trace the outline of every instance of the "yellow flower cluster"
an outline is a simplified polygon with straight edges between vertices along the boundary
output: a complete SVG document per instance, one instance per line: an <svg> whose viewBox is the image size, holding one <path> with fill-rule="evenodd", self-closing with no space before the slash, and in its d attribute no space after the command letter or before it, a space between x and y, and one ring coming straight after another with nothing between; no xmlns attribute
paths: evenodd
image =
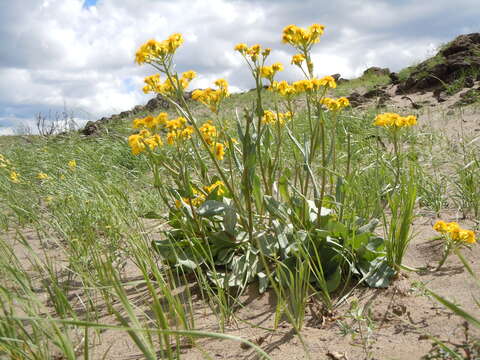
<svg viewBox="0 0 480 360"><path fill-rule="evenodd" d="M346 107L350 105L349 100L345 97L341 97L337 99L336 100L331 98L325 97L320 100L320 103L324 105L330 111L334 112L339 111Z"/></svg>
<svg viewBox="0 0 480 360"><path fill-rule="evenodd" d="M152 151L159 146L162 146L163 144L162 140L159 134L153 134L146 129L142 129L138 134L133 134L128 137L128 142L133 154L137 155L145 151L147 145Z"/></svg>
<svg viewBox="0 0 480 360"><path fill-rule="evenodd" d="M228 89L228 82L224 79L219 79L215 81L215 85L219 88L215 90L210 88L203 90L198 89L192 92L192 99L196 100L205 105L214 113L218 113L220 105L223 100L230 95Z"/></svg>
<svg viewBox="0 0 480 360"><path fill-rule="evenodd" d="M180 79L174 78L168 78L163 82L161 82L159 73L145 77L144 81L146 85L142 89L145 94L152 92L171 96L176 94L177 89L185 90L189 85L192 80L196 77L196 73L192 70L190 70L183 73Z"/></svg>
<svg viewBox="0 0 480 360"><path fill-rule="evenodd" d="M272 82L274 77L277 72L285 70L282 64L277 62L270 66L262 66L260 69L260 76L269 80Z"/></svg>
<svg viewBox="0 0 480 360"><path fill-rule="evenodd" d="M323 35L325 27L319 24L313 24L306 29L299 27L295 25L290 25L286 26L283 30L282 42L290 44L296 47L304 50L308 50L314 44L319 42L321 36Z"/></svg>
<svg viewBox="0 0 480 360"><path fill-rule="evenodd" d="M306 59L304 55L299 53L292 56L291 64L293 64L299 66L303 63Z"/></svg>
<svg viewBox="0 0 480 360"><path fill-rule="evenodd" d="M168 114L164 112L163 112L155 116L150 115L143 118L137 118L133 120L133 128L137 129L138 128L145 128L154 129L158 126L165 126L166 123L168 119Z"/></svg>
<svg viewBox="0 0 480 360"><path fill-rule="evenodd" d="M239 52L246 57L248 56L254 62L258 61L257 60L261 54L264 59L270 54L271 50L270 48L266 48L262 50L261 46L258 44L253 45L250 47L243 43L238 43L234 48L234 50Z"/></svg>
<svg viewBox="0 0 480 360"><path fill-rule="evenodd" d="M412 115L407 116L403 117L398 114L394 113L384 113L376 116L375 120L374 125L378 126L394 128L398 128L412 126L416 124L417 120L416 116Z"/></svg>
<svg viewBox="0 0 480 360"><path fill-rule="evenodd" d="M20 183L20 174L15 171L11 171L10 174L10 181L14 183Z"/></svg>
<svg viewBox="0 0 480 360"><path fill-rule="evenodd" d="M278 123L279 125L283 126L286 122L292 118L292 114L290 111L285 113L278 113L278 114L270 110L265 110L262 119L262 123L270 125L274 125Z"/></svg>
<svg viewBox="0 0 480 360"><path fill-rule="evenodd" d="M41 172L39 172L36 177L38 178L36 179L43 180L48 180L49 178L48 174Z"/></svg>
<svg viewBox="0 0 480 360"><path fill-rule="evenodd" d="M278 93L283 96L288 97L292 96L296 94L296 91L294 87L287 82L287 81L284 80L279 82L274 81L268 89L269 90L274 91Z"/></svg>
<svg viewBox="0 0 480 360"><path fill-rule="evenodd" d="M216 127L213 125L211 119L203 124L199 129L202 136L207 144L211 146L211 150L217 160L223 160L225 153L225 145L216 141L218 134Z"/></svg>
<svg viewBox="0 0 480 360"><path fill-rule="evenodd" d="M68 163L68 167L70 168L70 170L74 171L76 169L77 165L76 160L72 159L74 160L70 160Z"/></svg>
<svg viewBox="0 0 480 360"><path fill-rule="evenodd" d="M453 222L447 223L441 220L439 220L434 224L433 228L434 230L443 234L448 234L452 240L464 242L472 244L476 242L475 232L471 230L462 229L457 222Z"/></svg>
<svg viewBox="0 0 480 360"><path fill-rule="evenodd" d="M212 145L215 141L216 138L218 134L216 128L213 124L211 120L210 120L202 124L202 125L199 129L203 137L207 143L207 144Z"/></svg>
<svg viewBox="0 0 480 360"><path fill-rule="evenodd" d="M208 186L204 186L203 189L209 194L216 190L217 188L217 195L221 196L225 194L225 186L223 181L222 181L219 180L214 183Z"/></svg>
<svg viewBox="0 0 480 360"><path fill-rule="evenodd" d="M138 65L145 63L152 63L152 62L165 60L165 58L174 54L177 49L181 46L184 41L181 34L176 33L171 35L165 40L160 42L153 39L149 40L145 43L140 46L136 53L135 57L135 61Z"/></svg>
<svg viewBox="0 0 480 360"><path fill-rule="evenodd" d="M285 81L278 82L274 81L268 89L277 92L283 96L290 96L301 93L306 92L312 92L317 91L321 89L327 88L336 88L336 84L335 79L331 76L326 76L322 78L305 79L296 81L291 84Z"/></svg>
<svg viewBox="0 0 480 360"><path fill-rule="evenodd" d="M225 193L225 189L223 181L218 181L208 186L204 186L203 189L204 193L194 188L192 189L193 197L191 198L182 197L182 201L176 200L175 204L177 208L181 208L183 206L182 202L190 206L199 207L206 199L206 194L207 196L211 193L216 190L217 191L217 195L221 196Z"/></svg>
<svg viewBox="0 0 480 360"><path fill-rule="evenodd" d="M213 149L214 155L217 160L223 160L224 158L225 152L225 148L224 144L220 143L215 143L213 147Z"/></svg>

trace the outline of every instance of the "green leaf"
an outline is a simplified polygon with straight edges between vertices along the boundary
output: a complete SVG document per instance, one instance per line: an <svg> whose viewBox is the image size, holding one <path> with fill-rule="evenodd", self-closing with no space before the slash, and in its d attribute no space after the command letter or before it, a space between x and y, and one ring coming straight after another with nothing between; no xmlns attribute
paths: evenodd
<svg viewBox="0 0 480 360"><path fill-rule="evenodd" d="M162 219L163 217L159 214L153 211L150 211L142 215L140 215L141 218L152 219Z"/></svg>
<svg viewBox="0 0 480 360"><path fill-rule="evenodd" d="M226 232L232 236L234 236L235 232L235 228L237 223L237 215L235 209L229 206L225 210L224 218L223 222L224 226Z"/></svg>
<svg viewBox="0 0 480 360"><path fill-rule="evenodd" d="M336 290L340 284L342 279L342 274L341 267L337 266L336 270L326 279L327 288L329 292L332 292Z"/></svg>
<svg viewBox="0 0 480 360"><path fill-rule="evenodd" d="M198 208L197 213L200 216L204 217L208 217L221 214L224 212L227 207L225 203L213 200L207 200Z"/></svg>
<svg viewBox="0 0 480 360"><path fill-rule="evenodd" d="M285 208L282 203L276 200L271 196L267 195L264 195L264 201L267 209L271 215L284 222L288 222L288 214Z"/></svg>
<svg viewBox="0 0 480 360"><path fill-rule="evenodd" d="M395 274L395 270L390 267L387 262L385 257L381 258L377 258L370 262L364 261L359 264L359 269L363 276L365 281L370 287L377 288L387 288L391 282L391 280Z"/></svg>
<svg viewBox="0 0 480 360"><path fill-rule="evenodd" d="M377 220L379 219L373 218L366 224L357 229L356 232L358 234L367 233L365 232L373 233L373 232L379 223L381 221Z"/></svg>

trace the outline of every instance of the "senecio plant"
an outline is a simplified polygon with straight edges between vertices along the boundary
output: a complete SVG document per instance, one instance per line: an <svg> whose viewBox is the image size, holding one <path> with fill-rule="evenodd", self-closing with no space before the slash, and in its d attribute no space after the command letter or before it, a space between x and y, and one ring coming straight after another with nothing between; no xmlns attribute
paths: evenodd
<svg viewBox="0 0 480 360"><path fill-rule="evenodd" d="M451 222L447 223L441 220L439 220L434 224L433 229L440 233L445 242L444 246L443 255L436 269L438 271L444 264L447 258L452 251L458 255L461 259L459 252L462 247L468 247L475 243L476 243L476 236L474 231L461 228L457 222Z"/></svg>
<svg viewBox="0 0 480 360"><path fill-rule="evenodd" d="M174 34L164 41L149 40L138 49L135 60L138 64L148 64L160 73L145 77L144 93L162 94L174 107L178 116L172 119L165 112L133 120L133 127L137 131L127 139L134 155L143 155L152 170L155 186L168 212L163 218L169 220L162 239L154 241L153 245L168 266L181 272L193 272L212 302L220 306L222 318L228 318L228 310L249 283L258 280L260 293L272 286L277 296L277 315L285 314L298 330L302 326L306 301L311 297L320 297L329 309L334 305L331 294L346 289L353 278L372 286L385 287L397 270L386 257L386 241L373 233L378 219L362 219L344 212L343 187L351 177L349 155L346 166L339 166L337 155L337 125L344 121L343 113L349 105L348 99L327 97L330 90L337 86L332 76L316 77L310 51L324 33L324 26L315 24L305 29L292 25L284 27L282 41L297 50L290 62L303 74L303 79L291 83L276 80L276 75L285 68L281 63L267 64L271 49L255 45L238 44L233 48L245 60L256 86L253 108L243 110L243 116L228 118L222 115L222 106L229 93L227 80L219 79L214 82L215 87L192 91L191 98L211 110L211 119L202 122L194 116L183 94L197 74L191 70L181 73L175 72L173 57L184 41L182 35ZM400 127L415 124L415 117L403 117L384 114L376 120L376 125L386 126L394 135L395 152L399 151L397 134ZM264 108L265 86L274 95L272 108ZM294 104L299 98L304 100L307 109L299 111ZM401 170L398 164L396 177Z"/></svg>

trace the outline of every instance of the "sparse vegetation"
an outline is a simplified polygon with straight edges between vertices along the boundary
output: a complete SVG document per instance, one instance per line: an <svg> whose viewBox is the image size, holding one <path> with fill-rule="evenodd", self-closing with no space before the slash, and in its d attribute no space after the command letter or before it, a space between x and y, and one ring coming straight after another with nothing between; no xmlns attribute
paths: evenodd
<svg viewBox="0 0 480 360"><path fill-rule="evenodd" d="M318 358L317 342L308 341L308 333L321 329L337 337L339 329L360 347L356 358L377 359L375 344L383 338L413 335L429 331L429 321L455 321L438 312L414 322L409 307L411 289L398 290L406 276L432 281L442 276L458 276L464 269L477 282L475 271L459 250L469 245L474 253L480 205L478 139L465 136L453 139L447 133L426 126L411 113L378 112L377 107L353 110L344 96L357 89L369 90L388 83L389 77L368 74L337 86L332 77L316 78L309 51L324 31L320 24L306 29L290 26L284 29L283 40L298 51L292 61L304 78L292 84L274 81L283 64L267 65L270 50L238 43L236 50L245 59L257 86L252 92L229 95L227 80L217 79L214 89L195 90L190 101L183 95L195 72L175 73L174 54L183 41L179 33L162 42L150 40L136 54L137 63L149 63L163 74L147 76L144 91L166 95L172 106L172 111L136 114L136 118L106 124L109 130L88 138L73 132L57 135L0 138L0 338L0 359L110 359L131 356L148 359L211 358L218 356L253 358L281 358L283 343L295 338L305 358ZM419 243L408 253L421 230L424 241L435 236L432 225L435 218L452 215L458 208L463 217L434 227L443 235L443 242L414 265L410 263ZM477 328L478 317L429 287L421 286L423 306L435 299ZM426 358L440 358L441 354L478 354L478 333L472 332L461 348L449 349L444 338L431 340L439 345ZM452 269L451 251L457 255L461 267ZM117 349L114 340L118 337L129 346ZM376 298L383 298L387 305L377 311ZM234 341L242 345L226 349L223 344ZM386 336L378 335L388 327L392 329ZM397 304L405 296L407 305Z"/></svg>

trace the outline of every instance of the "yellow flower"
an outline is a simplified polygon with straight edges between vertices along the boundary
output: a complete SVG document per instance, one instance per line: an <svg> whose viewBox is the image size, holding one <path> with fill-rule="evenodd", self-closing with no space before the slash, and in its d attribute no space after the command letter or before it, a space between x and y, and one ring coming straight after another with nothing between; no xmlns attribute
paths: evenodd
<svg viewBox="0 0 480 360"><path fill-rule="evenodd" d="M188 70L190 71L187 71L182 74L182 78L184 78L191 81L192 80L197 76L196 72L192 70Z"/></svg>
<svg viewBox="0 0 480 360"><path fill-rule="evenodd" d="M224 145L221 143L216 143L214 149L215 154L215 158L218 160L223 160L225 152L224 149Z"/></svg>
<svg viewBox="0 0 480 360"><path fill-rule="evenodd" d="M471 230L459 229L452 234L452 237L454 240L461 241L472 244L476 242L475 235L475 233Z"/></svg>
<svg viewBox="0 0 480 360"><path fill-rule="evenodd" d="M70 160L68 163L68 165L71 171L72 169L72 171L75 170L77 165L76 160Z"/></svg>
<svg viewBox="0 0 480 360"><path fill-rule="evenodd" d="M181 133L181 137L184 139L191 139L192 135L194 132L194 128L191 126L187 126Z"/></svg>
<svg viewBox="0 0 480 360"><path fill-rule="evenodd" d="M285 81L277 82L275 80L269 88L269 90L271 90L277 92L281 95L287 97L288 97L292 96L296 94L296 90L294 86L289 84Z"/></svg>
<svg viewBox="0 0 480 360"><path fill-rule="evenodd" d="M405 117L400 116L399 114L393 113L384 113L376 116L374 123L375 126L390 127L396 129L403 127L411 126L415 125L417 121L416 117L412 115Z"/></svg>
<svg viewBox="0 0 480 360"><path fill-rule="evenodd" d="M20 183L20 174L15 171L11 171L10 174L10 181L14 183Z"/></svg>
<svg viewBox="0 0 480 360"><path fill-rule="evenodd" d="M129 136L128 141L130 147L133 155L137 155L144 151L145 151L145 144L144 144L142 136L139 134L133 134Z"/></svg>
<svg viewBox="0 0 480 360"><path fill-rule="evenodd" d="M209 186L204 186L203 190L209 194L216 190L217 190L217 195L222 196L225 192L224 182L219 180Z"/></svg>
<svg viewBox="0 0 480 360"><path fill-rule="evenodd" d="M266 110L265 112L264 110L264 115L262 118L262 123L270 125L278 124L282 126L284 125L286 121L290 120L292 117L292 113L290 112L282 113L278 113L278 114L270 110Z"/></svg>
<svg viewBox="0 0 480 360"><path fill-rule="evenodd" d="M173 145L175 142L177 136L176 132L172 131L167 134L167 142L169 145Z"/></svg>
<svg viewBox="0 0 480 360"><path fill-rule="evenodd" d="M320 79L320 85L327 87L334 88L336 88L336 84L335 79L331 76L325 76L324 78Z"/></svg>
<svg viewBox="0 0 480 360"><path fill-rule="evenodd" d="M241 43L237 44L234 48L234 50L239 52L243 54L244 53L247 51L248 47L245 43Z"/></svg>
<svg viewBox="0 0 480 360"><path fill-rule="evenodd" d="M192 92L192 99L201 103L207 106L213 113L218 113L221 102L227 97L229 96L228 86L228 82L224 79L219 79L215 81L215 85L220 88L216 90L209 88L202 90L198 89Z"/></svg>
<svg viewBox="0 0 480 360"><path fill-rule="evenodd" d="M447 223L441 220L439 220L434 224L433 229L436 231L444 234L448 232L447 229Z"/></svg>
<svg viewBox="0 0 480 360"><path fill-rule="evenodd" d="M299 53L300 54L297 54L293 55L291 62L291 64L296 64L294 65L300 66L303 61L305 61L305 57L304 55Z"/></svg>
<svg viewBox="0 0 480 360"><path fill-rule="evenodd" d="M295 25L288 25L283 29L282 42L290 44L295 47L301 49L305 49L309 50L313 44L318 43L321 35L323 34L325 27L319 24L312 24L308 29L304 29L299 27Z"/></svg>
<svg viewBox="0 0 480 360"><path fill-rule="evenodd" d="M350 105L348 99L344 97L342 97L336 100L331 98L325 97L327 98L321 98L320 103L326 106L328 110L333 111L339 111L346 107Z"/></svg>
<svg viewBox="0 0 480 360"><path fill-rule="evenodd" d="M49 179L49 177L46 173L40 172L39 172L36 177L37 177L37 179L41 180L45 180Z"/></svg>
<svg viewBox="0 0 480 360"><path fill-rule="evenodd" d="M148 40L148 41L140 46L135 55L135 62L140 65L144 63L151 63L157 61L165 60L169 56L173 55L178 48L184 42L183 38L181 34L176 33L169 36L166 40L159 42L153 39Z"/></svg>

